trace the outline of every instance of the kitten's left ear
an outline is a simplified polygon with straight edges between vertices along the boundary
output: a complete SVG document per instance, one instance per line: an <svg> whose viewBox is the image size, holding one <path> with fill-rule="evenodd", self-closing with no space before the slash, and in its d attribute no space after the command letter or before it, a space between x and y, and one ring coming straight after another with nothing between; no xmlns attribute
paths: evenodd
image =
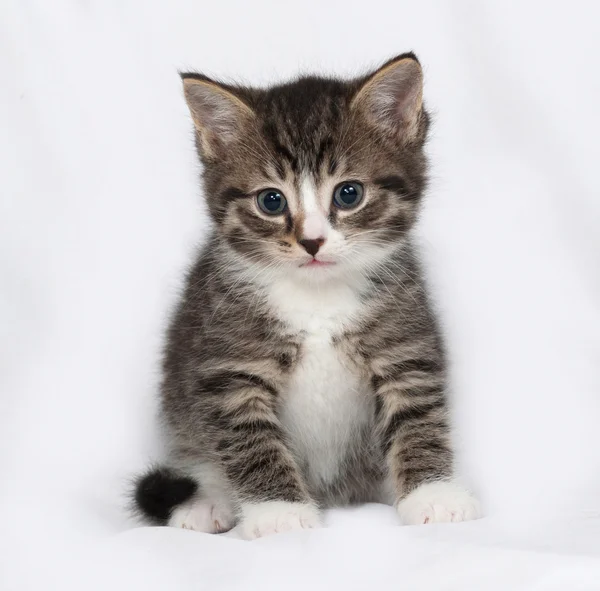
<svg viewBox="0 0 600 591"><path fill-rule="evenodd" d="M423 109L422 99L423 89L423 73L418 60L414 54L408 53L393 59L369 76L359 89L352 102L352 108L361 110L370 122L408 142L416 139L419 134L421 117Z"/></svg>
<svg viewBox="0 0 600 591"><path fill-rule="evenodd" d="M193 74L181 73L186 101L190 110L200 141L198 145L202 155L208 158L215 157L220 153L228 148L231 142L243 136L246 125L254 116L252 109L238 95L233 87L218 83L200 74Z"/></svg>

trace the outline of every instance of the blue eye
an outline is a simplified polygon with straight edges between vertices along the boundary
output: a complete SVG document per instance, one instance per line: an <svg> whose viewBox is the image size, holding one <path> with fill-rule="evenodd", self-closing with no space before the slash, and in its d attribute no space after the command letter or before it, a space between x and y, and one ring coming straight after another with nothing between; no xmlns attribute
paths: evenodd
<svg viewBox="0 0 600 591"><path fill-rule="evenodd" d="M282 193L275 189L265 189L258 194L257 199L257 203L260 209L265 213L269 215L279 215L285 211L287 203L285 198Z"/></svg>
<svg viewBox="0 0 600 591"><path fill-rule="evenodd" d="M364 193L363 185L357 182L344 182L336 187L333 198L334 205L339 208L346 209L351 209L357 206L362 200Z"/></svg>

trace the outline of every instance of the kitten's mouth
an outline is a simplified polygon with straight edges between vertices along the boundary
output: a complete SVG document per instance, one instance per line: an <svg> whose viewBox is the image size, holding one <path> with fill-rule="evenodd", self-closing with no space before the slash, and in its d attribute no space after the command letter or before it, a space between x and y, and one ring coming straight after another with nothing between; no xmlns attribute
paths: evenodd
<svg viewBox="0 0 600 591"><path fill-rule="evenodd" d="M322 261L315 259L313 259L308 262L301 265L301 267L316 267L331 266L336 264L334 262Z"/></svg>

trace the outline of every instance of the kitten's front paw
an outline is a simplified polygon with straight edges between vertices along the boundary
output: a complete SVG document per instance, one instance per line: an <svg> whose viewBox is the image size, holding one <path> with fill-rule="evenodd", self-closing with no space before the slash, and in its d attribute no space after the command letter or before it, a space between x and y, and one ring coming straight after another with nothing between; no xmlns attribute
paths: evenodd
<svg viewBox="0 0 600 591"><path fill-rule="evenodd" d="M279 501L269 501L260 503L243 505L241 521L239 530L243 538L249 540L272 534L296 530L320 527L320 515L318 510L314 505L305 503L295 503Z"/></svg>
<svg viewBox="0 0 600 591"><path fill-rule="evenodd" d="M461 522L479 518L481 514L479 502L470 492L453 482L438 481L423 484L411 492L408 496L398 503L397 510L404 525L412 525L432 523Z"/></svg>
<svg viewBox="0 0 600 591"><path fill-rule="evenodd" d="M226 532L232 528L234 524L234 516L232 512L226 505L212 502L208 500L195 500L181 505L174 510L169 521L169 526L179 528L188 529L200 532L213 534Z"/></svg>

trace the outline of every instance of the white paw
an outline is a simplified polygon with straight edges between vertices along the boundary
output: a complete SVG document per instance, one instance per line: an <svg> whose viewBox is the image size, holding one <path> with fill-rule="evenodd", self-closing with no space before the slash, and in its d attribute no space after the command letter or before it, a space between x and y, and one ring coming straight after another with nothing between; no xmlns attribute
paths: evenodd
<svg viewBox="0 0 600 591"><path fill-rule="evenodd" d="M476 519L481 516L480 505L476 498L467 490L455 483L451 482L438 481L423 484L414 490L396 506L401 519L405 525L412 525L432 523L442 523L466 521Z"/></svg>
<svg viewBox="0 0 600 591"><path fill-rule="evenodd" d="M320 526L320 517L318 509L313 504L282 502L284 501L270 501L261 503L243 505L240 527L240 533L244 539L250 540L272 534L296 530L316 528Z"/></svg>
<svg viewBox="0 0 600 591"><path fill-rule="evenodd" d="M205 533L221 533L230 530L234 524L234 515L228 508L221 504L215 504L208 500L197 500L182 504L173 511L168 526L192 530Z"/></svg>

